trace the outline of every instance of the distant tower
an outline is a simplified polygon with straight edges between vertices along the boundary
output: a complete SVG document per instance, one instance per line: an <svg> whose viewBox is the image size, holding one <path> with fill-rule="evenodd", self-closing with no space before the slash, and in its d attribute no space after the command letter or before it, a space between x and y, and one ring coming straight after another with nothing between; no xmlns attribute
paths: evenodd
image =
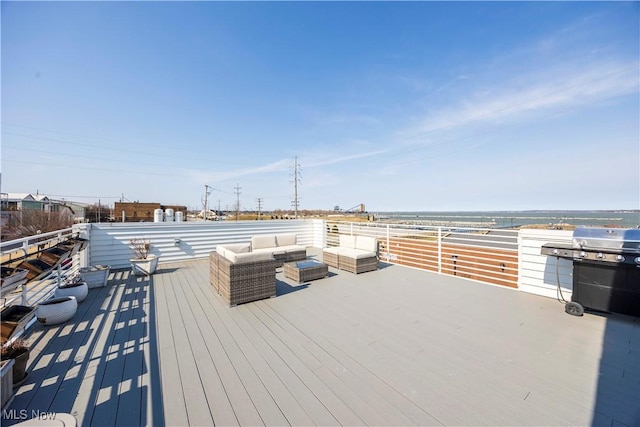
<svg viewBox="0 0 640 427"><path fill-rule="evenodd" d="M261 198L256 198L256 200L258 211L258 220L262 219L261 218L261 213L262 203L263 199Z"/></svg>
<svg viewBox="0 0 640 427"><path fill-rule="evenodd" d="M297 155L294 159L293 173L294 193L294 199L292 202L294 209L294 216L296 220L298 217L299 200L298 197L298 184L301 183L300 168L297 161Z"/></svg>

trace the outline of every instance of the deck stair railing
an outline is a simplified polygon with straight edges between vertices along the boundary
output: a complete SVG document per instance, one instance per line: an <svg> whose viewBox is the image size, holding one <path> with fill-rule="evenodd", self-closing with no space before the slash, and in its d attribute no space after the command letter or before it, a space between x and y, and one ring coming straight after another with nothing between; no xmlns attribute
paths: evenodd
<svg viewBox="0 0 640 427"><path fill-rule="evenodd" d="M41 277L27 282L21 285L14 291L4 296L1 301L2 307L13 305L35 306L39 302L45 300L53 294L58 284L77 273L79 268L78 254L71 258L71 263L64 266L60 265ZM55 231L9 241L4 241L0 243L2 267L15 267L22 261L36 256L40 252L50 248L73 237L75 231L71 228Z"/></svg>

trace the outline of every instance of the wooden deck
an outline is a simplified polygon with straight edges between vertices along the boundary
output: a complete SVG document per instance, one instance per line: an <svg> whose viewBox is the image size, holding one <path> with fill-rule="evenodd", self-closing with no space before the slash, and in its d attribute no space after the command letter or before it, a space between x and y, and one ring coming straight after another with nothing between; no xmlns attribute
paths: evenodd
<svg viewBox="0 0 640 427"><path fill-rule="evenodd" d="M150 278L131 277L128 271L113 272L108 287L92 290L74 318L62 326L34 327L29 337L34 346L27 378L2 422L6 426L21 420L19 414L66 412L74 414L81 425L244 425L575 425L640 426L640 322L633 318L588 314L581 318L566 315L558 301L400 266L386 266L378 271L357 275L332 269L328 278L298 285L278 272L278 297L228 309L208 284L208 260L161 264L158 272Z"/></svg>

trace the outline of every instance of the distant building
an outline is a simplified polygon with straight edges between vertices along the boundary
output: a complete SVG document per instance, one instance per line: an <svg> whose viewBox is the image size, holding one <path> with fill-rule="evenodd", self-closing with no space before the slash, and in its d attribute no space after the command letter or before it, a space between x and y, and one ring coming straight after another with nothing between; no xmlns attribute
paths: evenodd
<svg viewBox="0 0 640 427"><path fill-rule="evenodd" d="M118 222L123 222L123 214L124 216L124 222L154 222L154 211L161 208L164 212L168 209L173 209L174 213L181 212L183 213L183 217L186 221L187 207L185 206L163 205L159 203L124 202L115 202L114 211L114 219Z"/></svg>
<svg viewBox="0 0 640 427"><path fill-rule="evenodd" d="M3 226L9 224L11 220L20 218L22 210L38 210L44 212L62 212L66 210L72 215L76 221L83 221L85 213L85 205L72 202L56 200L40 194L22 193L1 193L0 198L1 222Z"/></svg>

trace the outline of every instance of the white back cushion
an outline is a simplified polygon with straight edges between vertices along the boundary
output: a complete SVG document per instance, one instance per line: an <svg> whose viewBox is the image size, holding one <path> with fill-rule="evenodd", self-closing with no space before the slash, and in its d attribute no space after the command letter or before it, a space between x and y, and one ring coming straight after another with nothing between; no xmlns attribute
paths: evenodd
<svg viewBox="0 0 640 427"><path fill-rule="evenodd" d="M339 235L340 243L340 247L353 248L355 248L356 238L356 236L348 235Z"/></svg>
<svg viewBox="0 0 640 427"><path fill-rule="evenodd" d="M375 238L366 236L356 236L355 248L367 251L373 252L377 252L377 242Z"/></svg>
<svg viewBox="0 0 640 427"><path fill-rule="evenodd" d="M277 246L287 246L296 245L297 239L297 238L296 234L291 233L288 233L284 234L280 234L276 235Z"/></svg>
<svg viewBox="0 0 640 427"><path fill-rule="evenodd" d="M274 248L277 246L276 241L276 235L258 235L251 238L251 248L253 249Z"/></svg>

